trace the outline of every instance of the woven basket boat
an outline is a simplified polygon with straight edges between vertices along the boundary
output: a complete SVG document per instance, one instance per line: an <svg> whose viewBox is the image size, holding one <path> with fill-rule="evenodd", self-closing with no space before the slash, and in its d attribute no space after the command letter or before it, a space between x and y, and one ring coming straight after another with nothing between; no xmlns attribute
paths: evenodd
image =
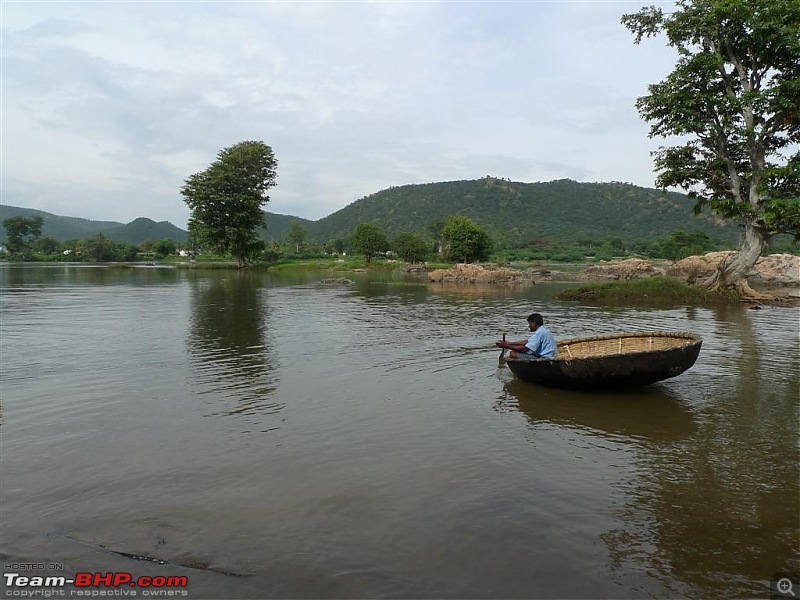
<svg viewBox="0 0 800 600"><path fill-rule="evenodd" d="M698 357L702 343L702 337L684 332L630 332L582 338L567 339L559 342L557 358L553 360L506 359L507 364L516 377L525 381L552 387L575 389L611 389L646 385L679 375L691 367Z"/></svg>

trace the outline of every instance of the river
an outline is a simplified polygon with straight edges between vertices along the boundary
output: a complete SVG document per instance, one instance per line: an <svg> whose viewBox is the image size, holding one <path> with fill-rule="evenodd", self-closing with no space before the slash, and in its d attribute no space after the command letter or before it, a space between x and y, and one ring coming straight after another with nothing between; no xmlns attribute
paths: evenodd
<svg viewBox="0 0 800 600"><path fill-rule="evenodd" d="M1 265L0 269L1 549L7 573L65 575L118 571L138 576L187 576L190 598L766 598L773 573L800 570L798 461L800 377L797 308L585 306L553 299L568 284L541 284L519 289L435 286L416 276L394 273L345 273L353 285L327 285L319 281L332 273L275 274L146 267L127 269L70 265ZM494 342L504 331L511 340L527 337L526 315L539 311L557 338L635 330L691 331L705 338L696 366L677 378L629 393L564 392L518 382L501 363Z"/></svg>

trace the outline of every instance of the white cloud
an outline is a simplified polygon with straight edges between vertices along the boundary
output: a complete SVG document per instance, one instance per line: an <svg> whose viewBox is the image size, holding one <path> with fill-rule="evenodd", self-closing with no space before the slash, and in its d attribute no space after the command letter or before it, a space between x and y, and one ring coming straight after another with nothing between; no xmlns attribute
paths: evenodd
<svg viewBox="0 0 800 600"><path fill-rule="evenodd" d="M650 186L653 180L646 126L639 119L632 103L669 70L675 57L657 41L637 47L618 19L639 7L629 2L445 3L270 3L92 3L8 3L3 7L2 98L2 202L87 218L125 221L144 216L185 226L188 213L179 192L185 178L207 166L221 149L248 138L270 143L279 161L278 186L272 192L269 210L317 220L366 195L393 185L481 177L488 174L525 182L565 177L594 181L619 180Z"/></svg>

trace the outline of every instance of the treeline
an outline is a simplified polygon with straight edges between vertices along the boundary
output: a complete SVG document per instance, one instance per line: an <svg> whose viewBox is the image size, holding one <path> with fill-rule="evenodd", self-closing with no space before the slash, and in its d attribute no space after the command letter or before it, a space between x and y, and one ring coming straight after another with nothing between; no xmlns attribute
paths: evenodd
<svg viewBox="0 0 800 600"><path fill-rule="evenodd" d="M104 233L97 233L85 239L77 239L60 242L52 237L42 236L43 217L39 216L29 217L15 216L4 220L2 224L6 231L6 241L3 245L5 259L13 261L108 262L127 262L139 260L161 259L179 251L179 243L171 239L164 239L133 244L112 241Z"/></svg>
<svg viewBox="0 0 800 600"><path fill-rule="evenodd" d="M262 240L260 249L253 255L256 261L267 264L285 260L357 255L370 262L375 258L392 257L411 264L431 261L462 262L489 261L498 262L531 261L581 262L587 260L608 260L619 257L634 257L676 260L713 251L734 249L735 245L724 239L713 239L704 231L685 231L678 228L665 237L643 240L624 240L618 237L606 241L583 236L572 243L538 238L515 247L509 245L507 240L497 239L467 217L454 216L429 222L424 232L402 231L391 237L379 226L368 223L359 224L351 234L331 239L321 244L312 240L307 229L300 220L292 221L282 242ZM3 258L7 260L54 261L127 262L141 260L161 260L182 252L193 257L211 254L210 249L196 244L190 239L183 244L168 238L133 244L114 242L100 232L85 239L62 242L41 235L41 217L13 217L2 221L7 233ZM773 239L769 252L782 252L800 254L800 246L788 236Z"/></svg>

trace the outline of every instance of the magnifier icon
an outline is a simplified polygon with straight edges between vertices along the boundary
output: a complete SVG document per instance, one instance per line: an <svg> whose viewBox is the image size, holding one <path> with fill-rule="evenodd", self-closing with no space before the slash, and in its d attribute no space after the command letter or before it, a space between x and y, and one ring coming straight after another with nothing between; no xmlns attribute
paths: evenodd
<svg viewBox="0 0 800 600"><path fill-rule="evenodd" d="M787 578L782 578L777 581L776 587L778 591L782 594L786 595L790 595L793 597L797 597L793 590L793 584L791 580Z"/></svg>

